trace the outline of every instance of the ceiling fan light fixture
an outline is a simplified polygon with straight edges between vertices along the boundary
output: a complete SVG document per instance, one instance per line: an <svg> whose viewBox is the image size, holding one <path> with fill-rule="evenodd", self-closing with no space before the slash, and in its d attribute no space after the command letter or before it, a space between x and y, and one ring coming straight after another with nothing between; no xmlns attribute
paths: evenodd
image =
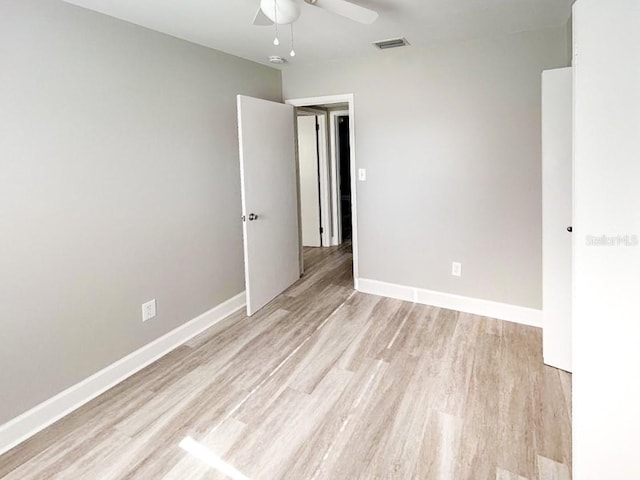
<svg viewBox="0 0 640 480"><path fill-rule="evenodd" d="M259 8L253 19L253 25L261 26L266 25L273 25L275 28L275 35L273 45L278 46L280 45L278 25L290 25L291 31L291 49L289 53L290 57L295 57L296 55L294 44L293 23L300 17L300 8L298 5L298 0L260 0ZM302 0L306 3L314 7L331 12L339 16L350 19L363 24L370 24L376 21L378 17L378 13L373 10L360 6L347 0ZM276 60L271 63L281 63Z"/></svg>
<svg viewBox="0 0 640 480"><path fill-rule="evenodd" d="M260 8L266 17L276 24L284 25L292 23L298 19L300 15L300 9L295 0L260 0Z"/></svg>

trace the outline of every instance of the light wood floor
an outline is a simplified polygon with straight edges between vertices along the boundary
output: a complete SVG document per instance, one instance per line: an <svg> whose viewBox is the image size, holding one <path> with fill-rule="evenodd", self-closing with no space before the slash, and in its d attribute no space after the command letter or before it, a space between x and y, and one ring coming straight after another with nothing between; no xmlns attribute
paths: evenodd
<svg viewBox="0 0 640 480"><path fill-rule="evenodd" d="M352 292L351 255L348 247L306 250L307 272L302 279L252 318L235 314L0 458L0 478L9 479L267 479L452 479L545 480L570 478L571 439L570 375L542 365L540 330L511 323ZM224 462L234 469L227 478L211 465ZM200 458L180 447L180 443L197 446Z"/></svg>

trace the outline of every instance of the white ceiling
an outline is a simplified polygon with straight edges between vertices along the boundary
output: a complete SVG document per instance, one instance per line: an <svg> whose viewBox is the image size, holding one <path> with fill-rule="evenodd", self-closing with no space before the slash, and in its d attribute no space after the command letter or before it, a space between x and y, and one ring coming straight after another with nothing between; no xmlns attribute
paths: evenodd
<svg viewBox="0 0 640 480"><path fill-rule="evenodd" d="M302 13L294 25L297 57L288 60L290 64L311 63L372 53L371 42L401 36L406 37L413 46L429 46L439 43L547 28L562 25L568 20L573 0L352 0L356 4L379 11L380 17L373 25L362 25L299 1ZM65 0L65 1L193 42L261 63L268 64L269 55L287 56L290 49L288 26L280 27L281 45L277 47L273 45L274 27L259 27L251 25L260 0Z"/></svg>

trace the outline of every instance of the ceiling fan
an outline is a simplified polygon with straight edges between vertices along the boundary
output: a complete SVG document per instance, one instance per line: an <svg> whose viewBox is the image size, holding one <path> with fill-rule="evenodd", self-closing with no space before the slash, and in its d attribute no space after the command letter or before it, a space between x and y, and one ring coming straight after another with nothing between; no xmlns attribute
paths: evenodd
<svg viewBox="0 0 640 480"><path fill-rule="evenodd" d="M253 22L254 25L284 25L293 23L300 16L300 9L296 0L261 0L260 5ZM303 0L308 4L320 8L363 24L372 24L378 17L378 13L372 10L344 0Z"/></svg>

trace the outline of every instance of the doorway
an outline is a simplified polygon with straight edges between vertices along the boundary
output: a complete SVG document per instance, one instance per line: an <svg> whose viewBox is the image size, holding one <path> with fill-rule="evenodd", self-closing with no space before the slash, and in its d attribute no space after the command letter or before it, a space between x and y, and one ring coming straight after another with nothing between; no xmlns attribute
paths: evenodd
<svg viewBox="0 0 640 480"><path fill-rule="evenodd" d="M334 111L330 113L331 117L331 132L333 133L332 146L332 160L333 169L336 173L335 190L335 209L333 213L334 221L335 235L334 244L338 245L351 240L352 232L352 203L351 194L350 141L350 128L348 111Z"/></svg>
<svg viewBox="0 0 640 480"><path fill-rule="evenodd" d="M355 175L354 116L353 95L340 95L335 96L288 100L284 102L296 107L296 122L298 129L298 152L299 170L301 242L300 261L304 273L304 251L313 248L325 249L339 247L352 249L354 289L358 287L358 261Z"/></svg>

